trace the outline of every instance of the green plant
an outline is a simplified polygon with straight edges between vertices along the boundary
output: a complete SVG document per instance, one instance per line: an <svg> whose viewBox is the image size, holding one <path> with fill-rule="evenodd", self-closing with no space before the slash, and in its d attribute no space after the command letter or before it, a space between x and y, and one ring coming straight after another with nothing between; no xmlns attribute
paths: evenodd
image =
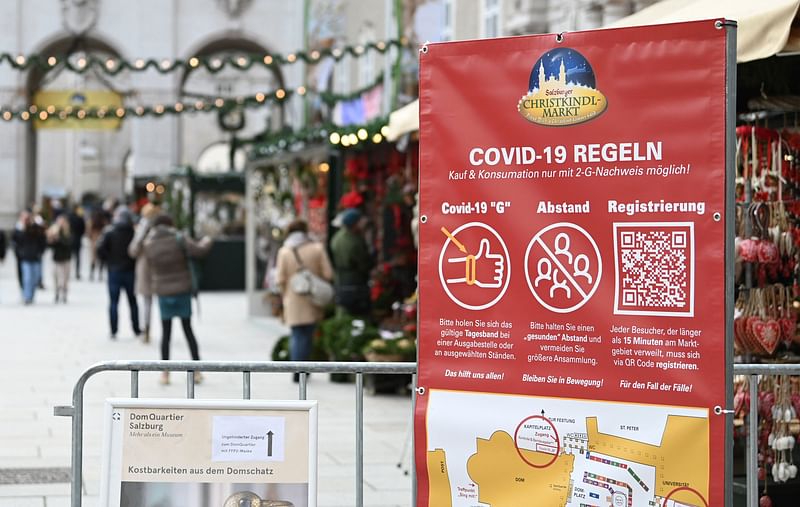
<svg viewBox="0 0 800 507"><path fill-rule="evenodd" d="M322 322L320 327L322 346L330 360L341 361L360 361L364 359L362 350L367 343L378 336L377 329L363 320L344 313L340 313Z"/></svg>
<svg viewBox="0 0 800 507"><path fill-rule="evenodd" d="M384 356L393 356L401 358L404 361L412 361L416 360L416 339L398 332L396 336L389 338L379 337L369 341L362 350L363 354L367 357Z"/></svg>

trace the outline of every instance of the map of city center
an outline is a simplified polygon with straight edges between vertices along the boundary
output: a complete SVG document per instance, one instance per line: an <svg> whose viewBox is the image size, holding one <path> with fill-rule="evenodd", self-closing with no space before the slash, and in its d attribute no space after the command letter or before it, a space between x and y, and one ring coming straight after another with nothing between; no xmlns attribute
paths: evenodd
<svg viewBox="0 0 800 507"><path fill-rule="evenodd" d="M430 481L429 505L440 507L519 507L528 505L542 507L708 507L709 473L709 423L707 410L695 408L431 390L428 408L428 470Z"/></svg>

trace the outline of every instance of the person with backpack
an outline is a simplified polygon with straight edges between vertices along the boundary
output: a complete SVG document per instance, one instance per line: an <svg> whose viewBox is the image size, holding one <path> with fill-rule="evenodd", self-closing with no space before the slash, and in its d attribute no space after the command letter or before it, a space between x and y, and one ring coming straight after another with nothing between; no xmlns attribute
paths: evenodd
<svg viewBox="0 0 800 507"><path fill-rule="evenodd" d="M291 282L293 276L302 269L306 269L322 279L330 281L333 277L333 270L324 245L311 239L308 233L308 224L302 220L295 220L287 227L287 236L277 256L276 267L276 282L281 292L283 300L283 319L286 325L290 327L290 339L289 343L290 361L307 361L311 358L313 336L316 326L323 319L323 309L312 301L310 294L299 294Z"/></svg>
<svg viewBox="0 0 800 507"><path fill-rule="evenodd" d="M161 356L162 360L168 360L170 355L171 324L173 318L179 318L189 347L192 359L196 361L200 360L198 344L191 325L192 306L190 301L197 290L197 280L193 273L191 259L206 256L212 245L212 241L208 236L196 242L175 229L173 221L169 215L161 214L154 219L152 227L143 241L143 251L150 269L151 291L157 296L162 327ZM165 385L169 383L169 372L163 371L160 382ZM198 383L202 381L200 373L196 371L194 379Z"/></svg>

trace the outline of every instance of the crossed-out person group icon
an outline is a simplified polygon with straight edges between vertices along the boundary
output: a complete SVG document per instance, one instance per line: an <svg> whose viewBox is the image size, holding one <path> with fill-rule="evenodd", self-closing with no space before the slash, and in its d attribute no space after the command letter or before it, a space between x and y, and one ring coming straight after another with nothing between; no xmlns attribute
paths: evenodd
<svg viewBox="0 0 800 507"><path fill-rule="evenodd" d="M576 278L583 277L591 286L593 278L589 271L591 264L589 257L583 253L573 256L571 249L571 239L567 233L561 232L555 238L553 252L548 251L549 256L540 258L537 264L537 276L534 282L534 287L539 287L540 282L545 281L553 282L549 292L550 297L554 298L557 290L563 290L568 299L572 299L572 287L568 284L571 280L574 284ZM546 244L542 246L547 250ZM567 263L561 262L562 258Z"/></svg>

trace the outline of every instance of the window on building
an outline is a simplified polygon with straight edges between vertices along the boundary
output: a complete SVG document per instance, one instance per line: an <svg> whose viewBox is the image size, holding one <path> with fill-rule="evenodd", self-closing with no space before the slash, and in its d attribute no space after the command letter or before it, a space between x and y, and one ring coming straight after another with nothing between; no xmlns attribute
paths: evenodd
<svg viewBox="0 0 800 507"><path fill-rule="evenodd" d="M499 0L483 0L483 37L488 38L493 38L501 35L501 4Z"/></svg>

